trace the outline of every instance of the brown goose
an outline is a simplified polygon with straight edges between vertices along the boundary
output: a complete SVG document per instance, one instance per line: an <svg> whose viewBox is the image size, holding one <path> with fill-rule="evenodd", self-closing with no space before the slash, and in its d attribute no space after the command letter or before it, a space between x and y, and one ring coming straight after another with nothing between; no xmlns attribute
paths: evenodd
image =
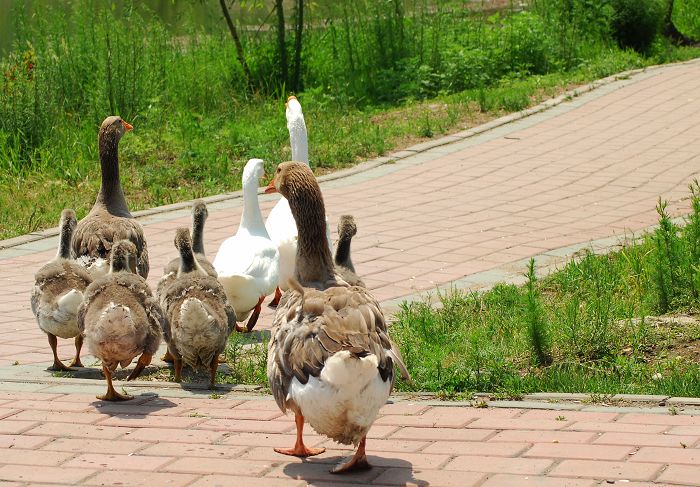
<svg viewBox="0 0 700 487"><path fill-rule="evenodd" d="M114 242L124 239L133 242L137 250L137 273L144 278L148 277L149 265L147 247L142 227L132 216L129 211L119 179L118 145L122 136L133 127L118 116L110 116L102 123L98 137L98 142L101 165L102 182L96 201L91 210L78 224L72 240L72 254L95 278L104 275L108 269L110 251Z"/></svg>
<svg viewBox="0 0 700 487"><path fill-rule="evenodd" d="M192 212L192 229L191 248L194 253L199 265L206 273L206 274L215 278L217 277L216 271L207 258L206 260L203 238L204 225L208 216L208 211L205 203L201 200L197 200L193 203ZM157 285L156 295L161 299L170 284L175 281L181 265L181 257L176 257L169 262L165 267L162 276Z"/></svg>
<svg viewBox="0 0 700 487"><path fill-rule="evenodd" d="M354 219L352 215L341 215L338 225L338 241L334 258L335 268L335 272L346 282L352 286L358 286L365 287L365 284L357 274L351 259L351 254L350 250L352 238L357 232L357 227Z"/></svg>
<svg viewBox="0 0 700 487"><path fill-rule="evenodd" d="M73 366L82 367L80 356L83 339L79 331L76 319L78 308L83 299L83 294L87 286L91 283L92 279L85 269L70 259L70 240L76 225L76 216L74 210L66 209L61 213L60 226L60 238L58 250L56 257L40 269L35 275L35 284L31 296L31 307L39 326L48 336L48 340L55 360L49 370L70 370ZM57 336L66 339L75 337L76 355L68 368L59 359L57 353Z"/></svg>
<svg viewBox="0 0 700 487"><path fill-rule="evenodd" d="M123 368L127 367L135 357L140 355L137 364L127 380L134 380L150 362L160 343L164 319L161 310L145 280L135 273L137 249L132 242L121 240L113 244L108 275L98 278L86 288L84 300L78 311L78 325L92 354L101 360L108 387L107 394L97 397L102 400L119 401L132 399L131 396L119 394L114 389L112 382L112 374L120 364Z"/></svg>
<svg viewBox="0 0 700 487"><path fill-rule="evenodd" d="M225 349L228 337L235 328L236 316L234 309L228 303L224 289L217 279L206 271L201 264L207 260L202 256L195 257L189 231L185 228L181 228L176 231L175 244L181 255L179 267L176 277L161 296L161 303L166 318L164 332L169 352L173 359L175 371L175 380L180 383L183 361L193 368L206 367L210 369L210 388L214 388L219 355Z"/></svg>
<svg viewBox="0 0 700 487"><path fill-rule="evenodd" d="M276 312L269 349L267 370L269 382L277 404L283 412L294 411L298 438L293 449L274 449L280 453L303 457L320 454L325 448L309 448L304 445L302 434L305 420L318 432L340 443L357 445L357 451L349 461L340 464L330 471L337 473L369 467L365 453L366 435L381 408L389 397L394 377L393 364L398 365L404 376L409 377L397 350L389 338L384 317L377 302L365 288L349 286L335 274L332 257L326 241L325 209L320 189L310 169L302 163L286 162L280 164L266 192L279 191L288 201L298 227L298 240L295 275Z"/></svg>

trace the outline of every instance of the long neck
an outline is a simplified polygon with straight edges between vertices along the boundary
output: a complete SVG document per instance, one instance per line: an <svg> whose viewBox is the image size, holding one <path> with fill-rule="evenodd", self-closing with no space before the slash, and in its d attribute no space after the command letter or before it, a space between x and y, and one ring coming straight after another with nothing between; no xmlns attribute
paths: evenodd
<svg viewBox="0 0 700 487"><path fill-rule="evenodd" d="M192 238L193 242L192 249L195 253L198 253L203 255L205 254L203 238L203 233L205 221L206 219L203 214L197 213L193 219L193 225Z"/></svg>
<svg viewBox="0 0 700 487"><path fill-rule="evenodd" d="M189 242L181 244L179 251L180 251L180 265L179 274L189 273L197 269L197 264L194 256L192 247Z"/></svg>
<svg viewBox="0 0 700 487"><path fill-rule="evenodd" d="M72 228L68 224L64 224L61 228L60 238L58 251L57 253L57 257L66 259L70 258L70 245L72 234Z"/></svg>
<svg viewBox="0 0 700 487"><path fill-rule="evenodd" d="M102 181L96 202L105 206L110 213L119 216L131 217L120 182L119 172L118 149L118 138L114 134L100 133L98 144L101 164Z"/></svg>
<svg viewBox="0 0 700 487"><path fill-rule="evenodd" d="M240 223L240 228L245 230L252 235L269 237L264 225L258 200L256 180L254 178L245 182L243 190L244 196L244 205L243 212Z"/></svg>
<svg viewBox="0 0 700 487"><path fill-rule="evenodd" d="M288 199L291 211L297 224L298 234L295 277L303 286L315 282L325 283L334 279L333 261L326 237L326 224L324 203L319 188L314 182L313 186L308 184L293 193Z"/></svg>
<svg viewBox="0 0 700 487"><path fill-rule="evenodd" d="M306 127L303 118L299 118L289 127L290 139L292 154L292 161L302 162L309 165L308 146L308 140Z"/></svg>
<svg viewBox="0 0 700 487"><path fill-rule="evenodd" d="M344 234L340 234L336 250L335 259L334 259L336 264L346 267L352 270L354 270L353 264L351 260L351 247L352 237Z"/></svg>

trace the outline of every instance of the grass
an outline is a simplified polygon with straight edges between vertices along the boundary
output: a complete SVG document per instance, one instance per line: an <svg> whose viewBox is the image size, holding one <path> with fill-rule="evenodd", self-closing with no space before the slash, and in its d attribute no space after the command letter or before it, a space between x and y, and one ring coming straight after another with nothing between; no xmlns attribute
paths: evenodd
<svg viewBox="0 0 700 487"><path fill-rule="evenodd" d="M122 179L132 211L239 189L242 166L250 157L263 157L270 171L275 164L290 157L283 103L289 91L276 83L274 31L243 32L248 61L256 80L256 92L248 92L224 26L207 30L185 23L178 25L177 37L148 8L128 2L115 11L81 0L48 6L45 15L26 18L20 13L13 17L18 35L13 51L0 61L0 204L0 240L56 225L62 208L73 207L81 218L92 205L100 182L95 133L103 117L116 112L136 127L121 142ZM700 49L678 48L658 39L649 55L618 49L604 32L587 32L570 17L551 15L558 0L539 0L532 12L494 15L468 14L448 2L426 10L423 4L412 11L393 9L389 15L372 1L352 13L324 4L312 8L309 22L318 26L322 18L333 20L324 27L307 28L304 55L304 90L298 95L304 107L309 132L311 161L317 173L332 171L424 139L462 130L509 112L521 110L572 87L626 69L697 57Z"/></svg>
<svg viewBox="0 0 700 487"><path fill-rule="evenodd" d="M603 394L628 393L700 396L700 319L693 314L698 308L698 266L694 256L697 251L700 209L698 185L696 181L690 188L693 208L683 227L676 226L667 216L663 201L658 205L659 229L634 241L625 242L620 250L603 256L585 252L562 269L541 280L536 279L532 262L526 274L528 281L523 287L501 284L484 293L465 293L454 291L437 295L438 305L430 301L404 304L391 331L402 352L413 377L414 385L399 384L399 389L431 391L447 395L489 392L513 397L533 391L579 392Z"/></svg>

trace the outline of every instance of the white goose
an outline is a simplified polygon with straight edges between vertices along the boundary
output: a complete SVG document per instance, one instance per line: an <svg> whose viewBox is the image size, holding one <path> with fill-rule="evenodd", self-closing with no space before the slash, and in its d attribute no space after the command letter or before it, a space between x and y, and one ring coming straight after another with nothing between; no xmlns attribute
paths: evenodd
<svg viewBox="0 0 700 487"><path fill-rule="evenodd" d="M243 321L250 316L245 328L236 326L237 331L251 331L257 321L264 298L275 290L278 279L279 254L276 245L271 241L262 219L257 194L259 180L264 176L263 160L259 159L250 159L244 168L242 180L244 199L243 212L237 233L222 243L214 259L213 264L230 304L235 310L238 321Z"/></svg>
<svg viewBox="0 0 700 487"><path fill-rule="evenodd" d="M268 215L265 225L271 240L278 246L279 254L279 278L273 301L268 304L272 307L276 307L283 291L288 289L288 281L294 274L297 245L297 226L290 209L288 201L283 196ZM286 103L286 112L287 126L289 133L293 161L302 162L309 167L308 144L307 131L301 105L295 96L290 96ZM327 237L329 248L333 248L329 228L327 224Z"/></svg>

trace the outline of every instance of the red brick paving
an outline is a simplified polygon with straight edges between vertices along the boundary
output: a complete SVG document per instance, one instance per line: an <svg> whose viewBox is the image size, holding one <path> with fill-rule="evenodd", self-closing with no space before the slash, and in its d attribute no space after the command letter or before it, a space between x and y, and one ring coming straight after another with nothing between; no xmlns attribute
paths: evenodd
<svg viewBox="0 0 700 487"><path fill-rule="evenodd" d="M20 391L24 384L0 382L0 481L5 485L48 484L117 485L230 485L290 487L334 485L477 486L495 487L625 485L631 487L670 485L700 485L700 417L611 411L599 412L449 407L403 402L387 405L369 435L368 452L375 469L340 478L328 474L329 465L350 452L307 429L307 444L327 446L326 454L304 461L276 455L270 447L291 445L294 439L292 419L281 417L272 399L211 399L141 396L130 404L102 404L86 391L67 394ZM404 163L323 185L331 223L342 213L354 213L360 229L352 248L357 269L380 300L392 299L565 246L645 228L656 221L654 206L658 196L668 199L674 216L687 212L687 184L700 172L700 62L659 69L575 100L578 105L535 119L501 136L455 146L442 146L420 155L424 163ZM38 330L27 305L34 270L53 254L53 249L0 261L0 368L15 363L48 363L49 351L44 334ZM189 224L188 216L145 226L153 261L151 283L158 279L160 267L173 256L172 237L174 227ZM211 209L206 241L210 256L237 225L241 208ZM62 341L59 350L66 359L72 354L72 344ZM274 202L263 203L266 212Z"/></svg>

